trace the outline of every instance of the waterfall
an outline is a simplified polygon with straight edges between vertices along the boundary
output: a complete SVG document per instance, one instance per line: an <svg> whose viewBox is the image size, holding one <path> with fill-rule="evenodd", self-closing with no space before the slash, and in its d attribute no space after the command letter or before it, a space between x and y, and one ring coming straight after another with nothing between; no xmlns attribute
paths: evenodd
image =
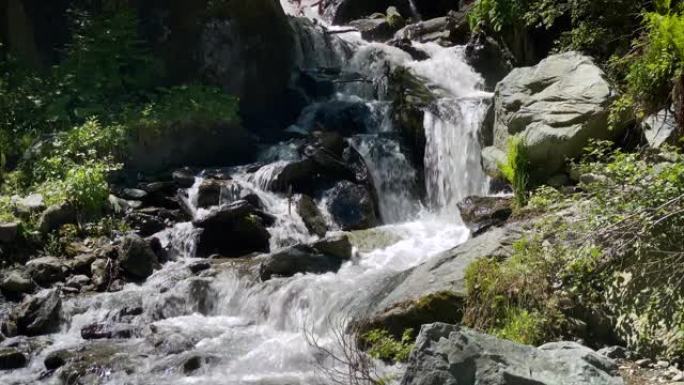
<svg viewBox="0 0 684 385"><path fill-rule="evenodd" d="M254 260L213 261L210 272L193 273L196 230L188 222L156 235L173 250L175 260L164 265L142 284L128 284L119 292L66 297L62 309L62 331L49 337L54 343L34 357L28 367L0 376L0 384L53 383L44 374L43 360L49 353L62 349L103 355L115 361L109 369L91 368L99 383L110 385L133 384L228 385L304 385L327 382L316 373L317 351L310 346L303 331L309 332L325 347L335 351L335 330L330 330L330 319L349 318L378 304L386 293L384 285L394 277L467 240L471 234L458 218L457 202L468 195L485 193L487 182L480 165L478 133L490 95L482 91L482 78L465 63L461 47L446 48L433 44L415 44L431 58L415 62L408 54L386 44L361 42L357 34L339 34L345 42L331 42L320 37L320 26L301 20L298 40L300 65L341 65L342 70L361 74L371 81L362 85L341 86L333 100L360 100L368 105L373 115L368 130L348 139L368 167L378 194L380 212L387 225L368 231L354 233L355 257L335 273L299 275L262 282L255 277L259 262ZM418 198L417 172L402 150L398 128L393 126L389 107L382 89L387 67L405 66L424 80L439 99L424 111L424 126L427 143L425 151L425 185L428 201L425 209ZM286 195L267 191L267 183L286 163L300 157L296 140L267 148L259 157L261 167L230 170L230 180L258 196L267 212L275 217L275 224L269 228L272 250L314 240ZM122 323L121 308L139 308L141 313L130 320L130 324L144 331L136 338L96 343L84 342L79 332L84 325L103 322ZM203 209L197 208L197 194L203 177L201 173L187 193L187 202L199 216ZM185 374L184 363L196 357L203 363L202 368ZM302 0L303 14L311 15L313 0ZM301 11L287 0L282 0L284 8L295 15ZM356 47L353 57L346 56L348 47ZM308 52L321 48L326 52Z"/></svg>

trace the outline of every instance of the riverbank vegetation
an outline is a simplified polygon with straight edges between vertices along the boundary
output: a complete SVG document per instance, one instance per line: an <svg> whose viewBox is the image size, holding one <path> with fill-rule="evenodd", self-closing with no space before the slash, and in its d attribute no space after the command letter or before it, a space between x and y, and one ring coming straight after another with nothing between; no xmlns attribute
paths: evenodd
<svg viewBox="0 0 684 385"><path fill-rule="evenodd" d="M137 13L130 7L120 2L104 2L101 8L71 9L71 36L60 60L52 66L40 69L27 65L10 53L0 63L0 104L4 105L0 123L0 216L3 221L21 221L28 232L35 228L37 216L20 216L11 196L21 197L40 193L46 206L69 204L74 207L83 221L104 216L111 180L125 176L129 149L141 138L173 135L174 128L190 125L200 130L239 125L237 99L216 88L198 84L166 85L163 66L153 55L147 43L140 35Z"/></svg>

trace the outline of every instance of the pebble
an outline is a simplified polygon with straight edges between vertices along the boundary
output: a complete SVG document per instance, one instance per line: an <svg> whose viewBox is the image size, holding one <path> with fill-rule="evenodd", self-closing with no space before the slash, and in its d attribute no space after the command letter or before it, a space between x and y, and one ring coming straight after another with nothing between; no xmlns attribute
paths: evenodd
<svg viewBox="0 0 684 385"><path fill-rule="evenodd" d="M636 361L635 362L636 365L643 368L648 367L652 362L650 359L646 358L642 359L640 359Z"/></svg>

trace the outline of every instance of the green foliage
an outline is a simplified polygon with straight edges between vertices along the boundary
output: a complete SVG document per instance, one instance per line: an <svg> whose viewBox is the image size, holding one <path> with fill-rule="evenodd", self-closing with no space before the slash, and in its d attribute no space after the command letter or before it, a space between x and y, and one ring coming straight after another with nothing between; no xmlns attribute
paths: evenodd
<svg viewBox="0 0 684 385"><path fill-rule="evenodd" d="M496 32L500 32L518 22L522 15L522 7L524 3L519 0L479 0L469 15L469 23L472 30L476 30L482 27L490 28Z"/></svg>
<svg viewBox="0 0 684 385"><path fill-rule="evenodd" d="M198 85L186 85L160 91L160 95L144 107L140 113L138 119L134 124L149 127L164 127L175 124L183 125L189 122L199 126L205 126L217 123L231 124L239 122L238 111L238 98L227 95L217 88Z"/></svg>
<svg viewBox="0 0 684 385"><path fill-rule="evenodd" d="M552 201L567 209L561 214L549 214L538 220L534 232L515 244L512 257L504 261L484 259L470 266L466 274L468 297L464 320L466 324L507 338L528 343L538 343L567 335L587 338L570 327L573 317L582 317L581 309L590 309L594 312L612 314L616 331L634 350L646 355L658 355L670 359L680 359L684 336L676 332L684 327L684 266L684 155L670 149L638 153L629 153L613 149L611 142L598 142L591 145L585 158L575 166L579 172L597 175L591 183L579 185L584 193L566 196L554 193L545 188L534 194L530 201L545 207ZM559 306L568 302L570 307ZM594 322L591 317L584 322Z"/></svg>
<svg viewBox="0 0 684 385"><path fill-rule="evenodd" d="M368 353L375 358L390 362L403 362L407 361L410 353L414 345L413 329L408 329L404 331L401 340L397 340L391 336L389 332L383 329L374 329L369 331L362 336L362 340L368 345Z"/></svg>
<svg viewBox="0 0 684 385"><path fill-rule="evenodd" d="M158 82L159 65L155 62L144 42L138 38L138 21L134 10L128 6L114 2L107 2L102 10L97 12L73 11L74 24L71 43L67 49L66 58L55 69L55 89L52 96L52 101L48 108L48 114L52 114L58 119L74 122L94 116L104 118L119 113L121 108L131 103L140 102L151 91ZM66 113L72 116L61 116Z"/></svg>
<svg viewBox="0 0 684 385"><path fill-rule="evenodd" d="M561 318L552 292L552 278L556 262L546 259L543 247L536 239L529 240L524 238L514 243L514 255L509 259L502 262L486 258L473 263L467 268L465 277L468 296L463 320L464 324L517 342L534 345L550 339L558 334L556 321Z"/></svg>
<svg viewBox="0 0 684 385"><path fill-rule="evenodd" d="M670 1L658 1L657 6L658 12L647 12L643 14L643 26L646 32L634 44L632 52L624 57L614 59L611 65L615 73L624 73L624 92L620 99L616 101L613 107L613 115L629 113L634 119L642 120L647 114L655 112L667 106L670 101L670 92L672 88L674 79L682 76L682 63L684 63L684 15L680 12L670 9Z"/></svg>
<svg viewBox="0 0 684 385"><path fill-rule="evenodd" d="M541 186L537 188L529 199L528 206L532 209L538 210L543 212L546 211L554 205L560 203L563 199L562 195L559 191L552 187L548 186Z"/></svg>
<svg viewBox="0 0 684 385"><path fill-rule="evenodd" d="M527 202L527 190L530 179L529 164L527 153L523 139L519 136L514 136L509 139L507 146L507 158L506 163L498 165L503 176L511 183L514 192L516 205L520 208L524 207Z"/></svg>
<svg viewBox="0 0 684 385"><path fill-rule="evenodd" d="M4 107L0 119L0 193L3 197L0 203L0 218L12 219L10 203L5 204L5 196L40 192L48 205L68 202L74 205L83 220L101 215L109 193L108 179L111 172L120 168L125 159L130 140L135 138L139 129L153 128L155 135L164 135L166 130L185 124L215 128L230 124L239 124L237 99L225 94L217 88L195 85L161 88L160 65L155 61L146 44L138 35L139 24L134 8L123 2L105 2L90 9L72 10L72 37L61 61L46 72L36 72L8 55L7 60L0 60L0 103Z"/></svg>
<svg viewBox="0 0 684 385"><path fill-rule="evenodd" d="M504 318L502 322L502 326L493 330L493 334L500 338L510 340L519 343L529 345L538 345L546 339L545 330L548 326L545 323L547 322L541 314L535 311L531 312L520 308L509 308L505 313Z"/></svg>

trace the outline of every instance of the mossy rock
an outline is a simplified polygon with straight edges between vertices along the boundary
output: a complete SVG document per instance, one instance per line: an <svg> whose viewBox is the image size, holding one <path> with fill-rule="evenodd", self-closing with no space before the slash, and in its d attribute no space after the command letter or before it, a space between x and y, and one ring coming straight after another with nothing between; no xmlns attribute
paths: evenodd
<svg viewBox="0 0 684 385"><path fill-rule="evenodd" d="M421 325L438 322L451 323L459 323L463 316L463 312L465 301L463 297L455 293L448 291L443 291L427 295L418 299L397 304L387 309L380 314L368 320L362 322L358 322L357 326L363 333L375 329L380 329L387 330L394 338L401 339L403 332L408 329L420 330Z"/></svg>

